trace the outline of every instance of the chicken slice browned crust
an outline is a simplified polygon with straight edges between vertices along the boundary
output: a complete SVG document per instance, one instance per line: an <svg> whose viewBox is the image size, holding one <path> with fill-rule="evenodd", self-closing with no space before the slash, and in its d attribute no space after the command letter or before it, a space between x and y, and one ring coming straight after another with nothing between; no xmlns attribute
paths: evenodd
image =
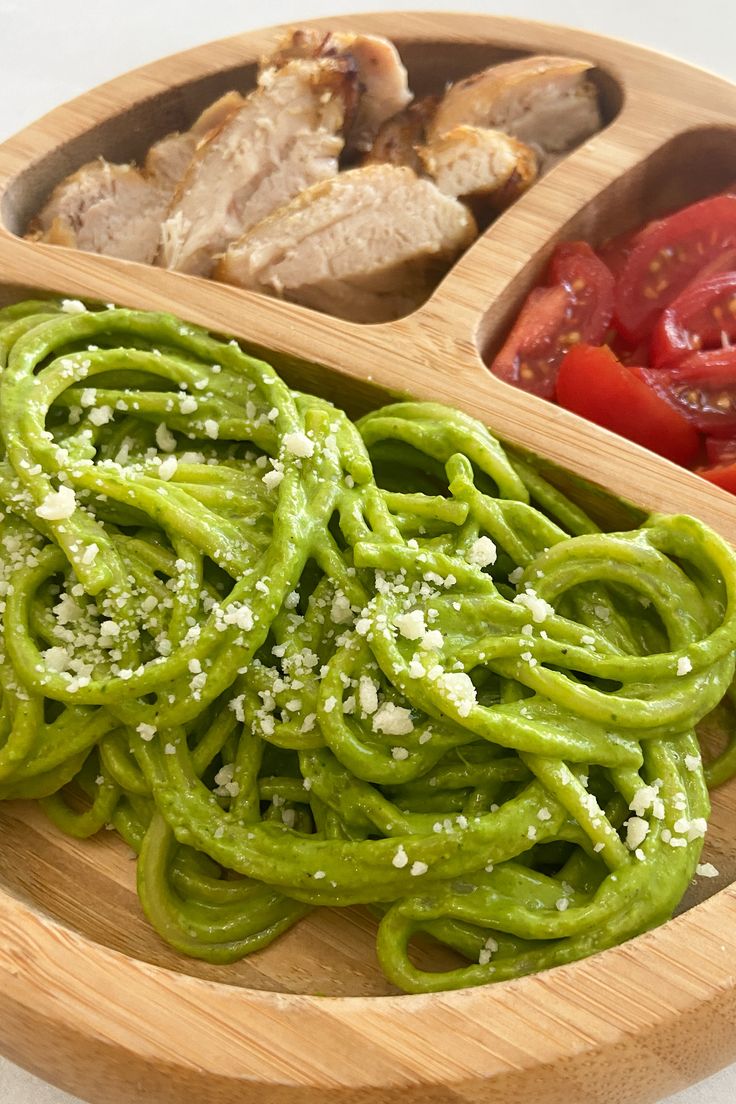
<svg viewBox="0 0 736 1104"><path fill-rule="evenodd" d="M111 164L102 159L84 165L60 183L30 226L27 237L43 242L144 263L152 263L158 247L161 222L169 198L135 166Z"/></svg>
<svg viewBox="0 0 736 1104"><path fill-rule="evenodd" d="M259 85L207 140L200 144L186 174L177 188L162 229L162 243L156 263L179 271L207 276L227 246L260 220L311 185L336 174L343 141L341 134L346 112L354 92L354 79L347 65L339 59L328 58L315 60L293 60L280 70L267 70L259 76Z"/></svg>
<svg viewBox="0 0 736 1104"><path fill-rule="evenodd" d="M282 66L294 58L338 57L344 59L354 66L358 82L358 98L346 137L347 151L364 151L369 149L382 123L403 109L412 99L406 70L396 48L391 41L383 36L342 32L324 32L314 29L301 28L287 33L274 52L263 61L262 66Z"/></svg>
<svg viewBox="0 0 736 1104"><path fill-rule="evenodd" d="M438 97L429 96L416 101L383 123L376 135L371 147L365 154L362 161L363 165L384 163L407 166L420 175L424 170L417 149L426 142L428 125L436 109Z"/></svg>
<svg viewBox="0 0 736 1104"><path fill-rule="evenodd" d="M260 291L357 322L384 322L410 312L428 296L436 282L477 233L473 216L463 204L444 194L429 180L419 179L410 168L387 165L372 165L344 172L332 179L311 187L232 244L215 271L216 279Z"/></svg>
<svg viewBox="0 0 736 1104"><path fill-rule="evenodd" d="M598 130L602 122L596 87L589 78L592 63L574 58L550 56L532 56L493 66L451 86L441 101L429 127L430 142L463 124L503 130L540 151L543 155L563 152L573 147Z"/></svg>
<svg viewBox="0 0 736 1104"><path fill-rule="evenodd" d="M427 145L418 149L418 155L425 170L444 193L498 210L503 209L531 185L537 176L537 155L528 145L499 130L464 125L456 127Z"/></svg>

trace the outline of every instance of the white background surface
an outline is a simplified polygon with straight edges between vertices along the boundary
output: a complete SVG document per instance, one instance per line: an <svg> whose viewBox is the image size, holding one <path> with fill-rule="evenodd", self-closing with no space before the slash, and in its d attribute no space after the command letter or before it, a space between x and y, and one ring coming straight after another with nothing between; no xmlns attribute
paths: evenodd
<svg viewBox="0 0 736 1104"><path fill-rule="evenodd" d="M247 0L112 0L0 0L0 38L2 42L2 65L0 69L0 140L65 100L117 74L158 57L210 40L265 25L342 12L388 8L476 11L538 19L584 28L634 41L683 58L736 80L736 17L732 0L684 0L605 0L522 0L509 4L463 0L394 0L269 0L268 4ZM49 1086L0 1058L0 1104L79 1104L74 1098ZM735 1066L661 1104L733 1104L736 1099L736 1070Z"/></svg>

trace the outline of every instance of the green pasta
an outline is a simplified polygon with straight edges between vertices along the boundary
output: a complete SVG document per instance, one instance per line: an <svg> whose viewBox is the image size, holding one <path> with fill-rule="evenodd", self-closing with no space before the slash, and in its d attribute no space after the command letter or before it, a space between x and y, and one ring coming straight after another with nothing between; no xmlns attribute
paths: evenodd
<svg viewBox="0 0 736 1104"><path fill-rule="evenodd" d="M722 540L692 517L653 516L633 532L606 533L472 418L436 404L396 403L353 423L338 408L287 387L270 365L169 315L34 300L0 311L0 500L0 582L5 636L0 668L0 798L36 798L60 829L83 838L112 825L138 854L138 887L143 909L158 934L181 953L222 964L264 947L315 906L371 905L380 918L376 951L387 978L403 990L418 992L489 983L570 961L630 938L670 917L697 869L709 810L707 782L720 783L736 769L732 724L736 602L736 559ZM448 972L423 972L410 960L410 940L421 931L454 948L468 963ZM725 750L705 770L694 728L706 716L726 734Z"/></svg>

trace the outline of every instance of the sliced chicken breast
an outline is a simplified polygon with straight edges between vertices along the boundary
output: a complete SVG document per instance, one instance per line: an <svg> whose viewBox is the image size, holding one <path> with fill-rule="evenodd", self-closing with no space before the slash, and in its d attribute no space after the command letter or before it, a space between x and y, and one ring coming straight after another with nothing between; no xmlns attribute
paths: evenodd
<svg viewBox="0 0 736 1104"><path fill-rule="evenodd" d="M134 166L112 164L101 159L84 165L55 188L49 200L30 226L27 237L35 240L144 263L152 263L158 247L161 222L166 210L168 195Z"/></svg>
<svg viewBox="0 0 736 1104"><path fill-rule="evenodd" d="M419 148L418 155L426 172L432 177L440 190L446 194L488 205L496 210L504 208L533 183L537 176L537 156L530 147L502 131L463 125L454 128L428 145Z"/></svg>
<svg viewBox="0 0 736 1104"><path fill-rule="evenodd" d="M427 297L437 280L477 234L474 218L463 204L443 194L431 181L420 179L408 168L386 165L374 165L351 170L310 188L232 244L214 275L225 282L271 294L357 322L383 322L410 312Z"/></svg>
<svg viewBox="0 0 736 1104"><path fill-rule="evenodd" d="M280 67L293 58L337 57L347 60L354 66L357 76L359 93L355 110L346 138L347 151L364 151L369 149L381 124L406 106L413 98L408 86L408 75L395 46L387 38L375 35L340 32L322 32L310 29L298 29L286 35L273 54L264 61L264 65Z"/></svg>
<svg viewBox="0 0 736 1104"><path fill-rule="evenodd" d="M547 154L560 153L573 147L598 130L602 123L596 87L587 75L593 67L590 62L567 57L535 56L493 66L451 86L439 104L429 129L429 137L432 142L462 124L500 129Z"/></svg>
<svg viewBox="0 0 736 1104"><path fill-rule="evenodd" d="M424 171L422 162L416 150L426 142L428 125L436 109L438 97L430 96L413 103L382 124L362 161L364 165L384 163L407 166L420 175Z"/></svg>
<svg viewBox="0 0 736 1104"><path fill-rule="evenodd" d="M186 171L198 144L213 127L220 125L244 101L238 93L230 92L208 107L187 132L169 135L150 148L143 171L132 165L111 164L102 159L87 164L60 183L29 229L28 237L45 242L151 264L156 256L160 243L161 225L177 184Z"/></svg>
<svg viewBox="0 0 736 1104"><path fill-rule="evenodd" d="M145 161L144 170L150 179L154 180L162 190L172 196L178 184L185 174L200 142L206 139L209 134L221 126L232 113L242 107L244 100L238 91L230 91L206 108L195 121L191 128L185 132L175 132L168 135L150 147Z"/></svg>
<svg viewBox="0 0 736 1104"><path fill-rule="evenodd" d="M207 276L227 246L260 220L312 184L336 174L343 141L341 134L347 109L354 94L354 79L341 59L293 60L280 70L267 70L259 76L259 85L207 140L200 144L186 174L177 188L162 229L162 243L156 263L173 270Z"/></svg>

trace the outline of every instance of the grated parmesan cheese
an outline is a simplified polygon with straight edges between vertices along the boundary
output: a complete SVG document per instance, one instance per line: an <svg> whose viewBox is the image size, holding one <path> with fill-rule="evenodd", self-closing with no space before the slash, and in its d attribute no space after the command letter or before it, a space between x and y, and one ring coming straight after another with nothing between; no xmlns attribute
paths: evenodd
<svg viewBox="0 0 736 1104"><path fill-rule="evenodd" d="M405 735L413 731L414 727L409 709L398 706L391 702L383 702L374 713L372 723L373 731L383 733L387 735Z"/></svg>
<svg viewBox="0 0 736 1104"><path fill-rule="evenodd" d="M283 442L285 449L293 455L299 458L309 458L314 454L315 444L302 430L284 435Z"/></svg>
<svg viewBox="0 0 736 1104"><path fill-rule="evenodd" d="M36 514L44 520L64 520L70 518L75 512L77 505L76 497L72 488L62 485L57 492L49 491L42 504L36 508Z"/></svg>
<svg viewBox="0 0 736 1104"><path fill-rule="evenodd" d="M481 536L471 545L466 555L467 561L482 568L493 565L496 561L497 557L497 549L495 544L488 536Z"/></svg>

